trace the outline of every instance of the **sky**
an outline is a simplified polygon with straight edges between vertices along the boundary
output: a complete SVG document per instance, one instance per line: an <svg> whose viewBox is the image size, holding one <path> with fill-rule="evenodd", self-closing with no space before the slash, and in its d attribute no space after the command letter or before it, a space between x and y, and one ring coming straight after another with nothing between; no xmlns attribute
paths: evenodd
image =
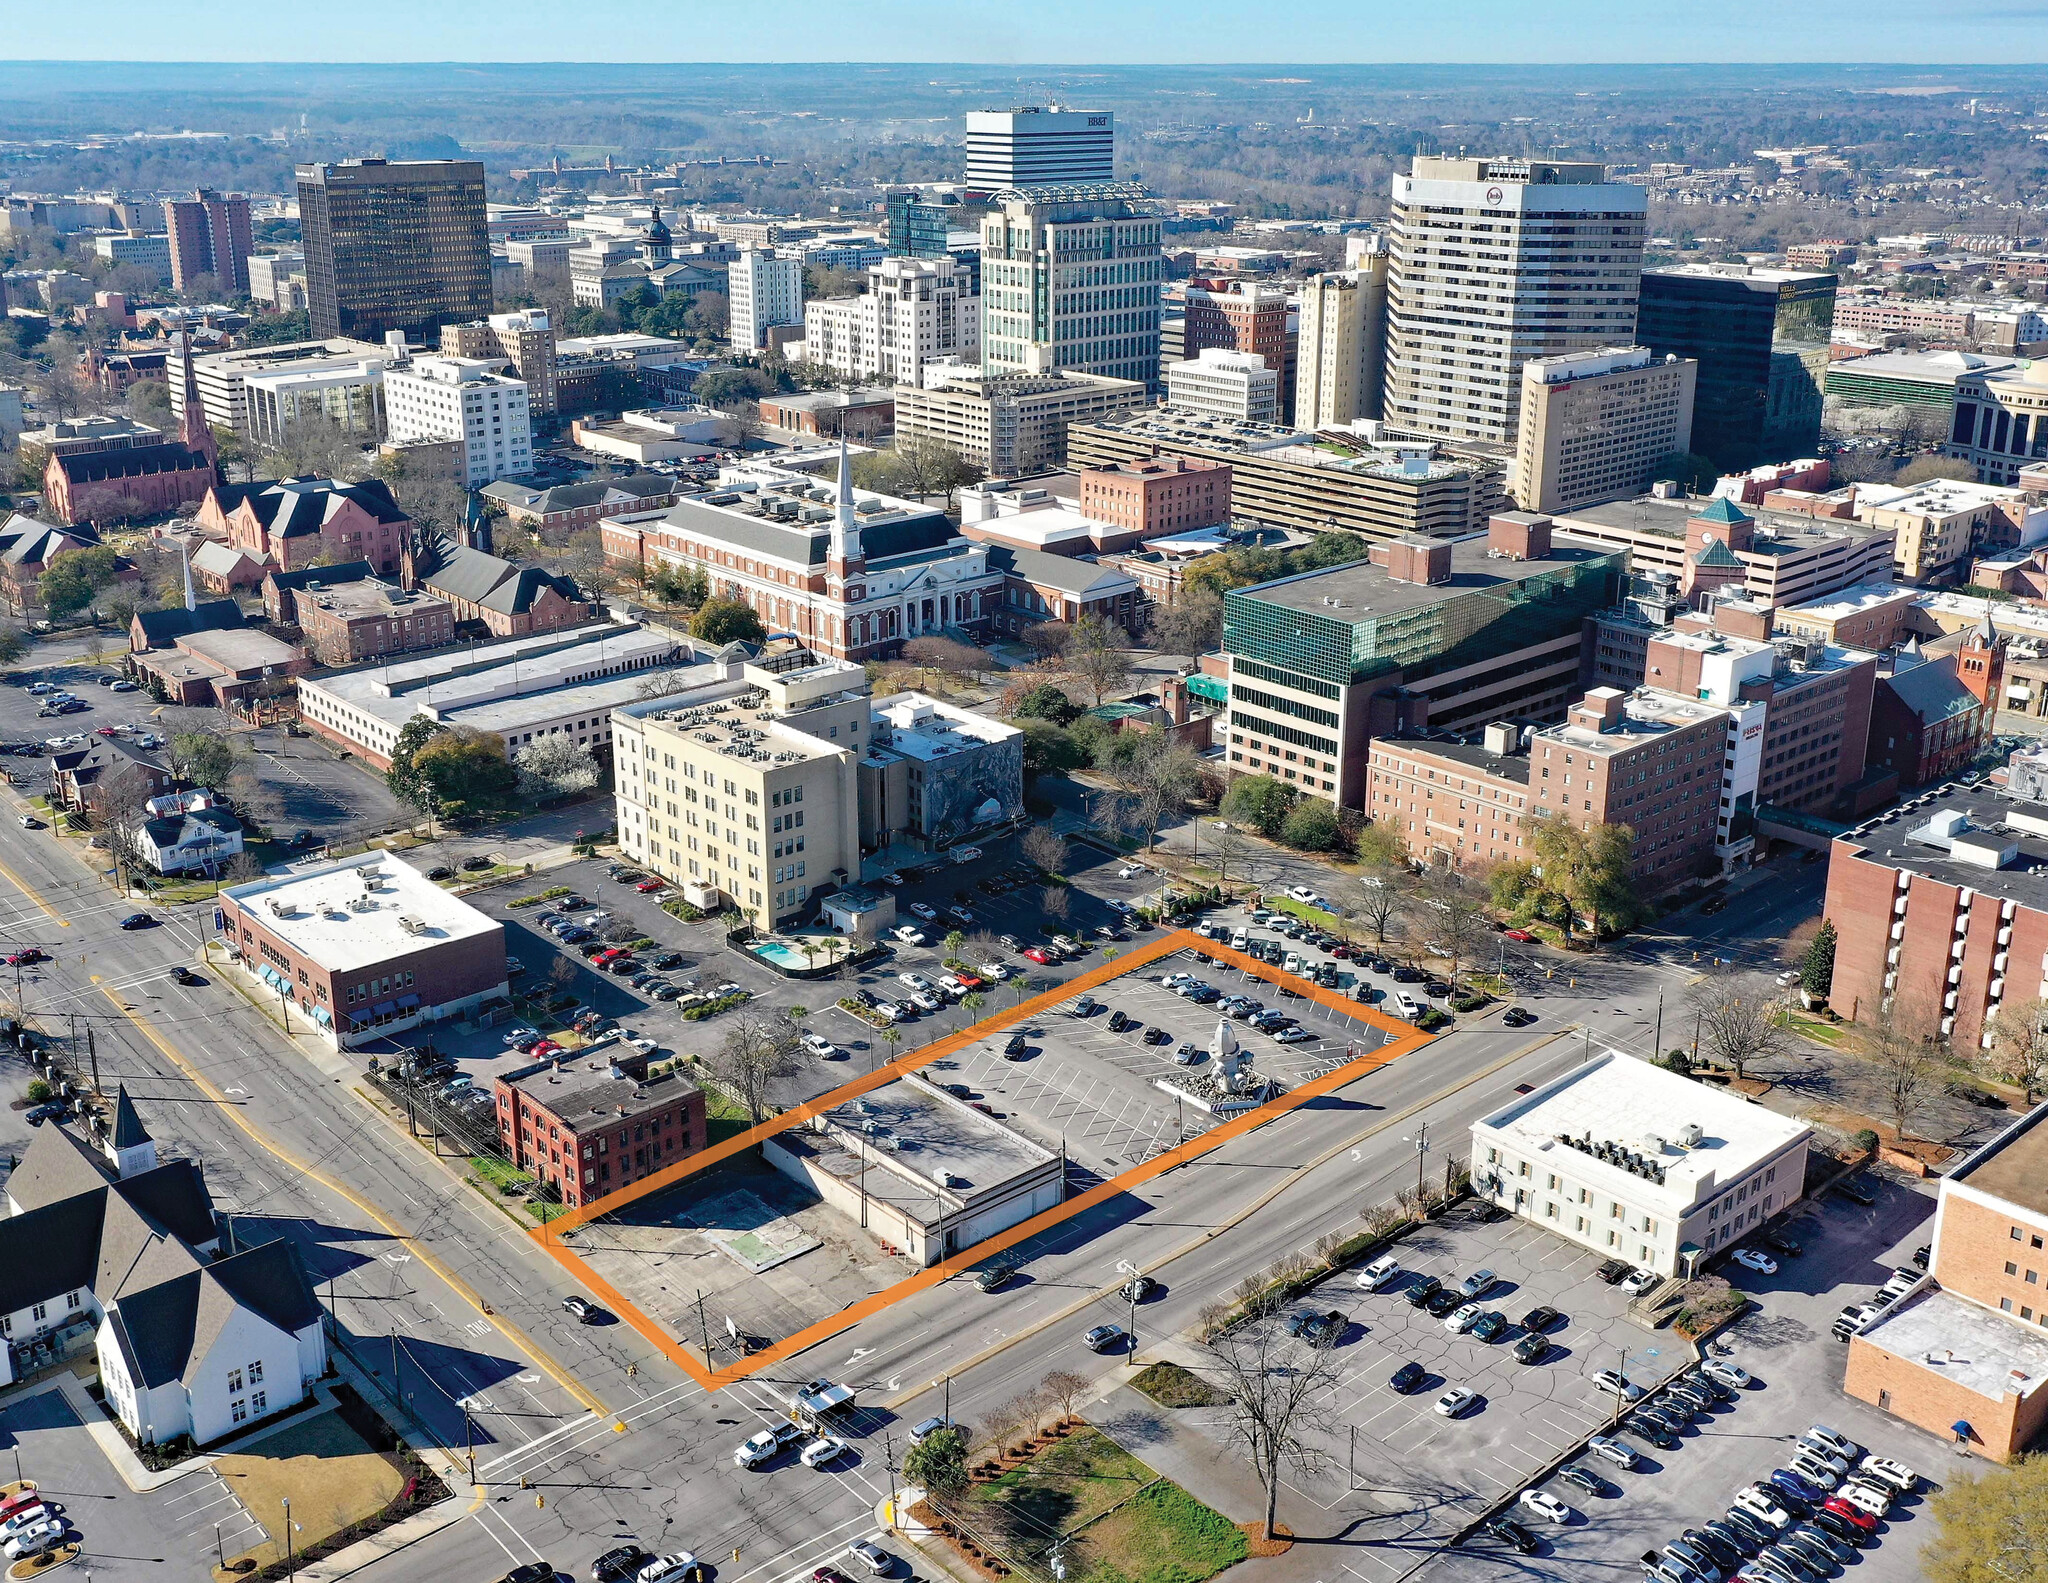
<svg viewBox="0 0 2048 1583"><path fill-rule="evenodd" d="M353 0L346 5L280 6L273 0L99 0L77 8L37 0L0 0L0 51L11 60L819 62L880 61L1010 64L1453 63L1834 62L2023 64L2048 60L2048 0L1707 0L1706 4L1613 0L1460 0L1454 5L1419 5L1409 0L1294 0L1282 7L1210 0L785 0L763 6L708 4L670 8L615 0Z"/></svg>

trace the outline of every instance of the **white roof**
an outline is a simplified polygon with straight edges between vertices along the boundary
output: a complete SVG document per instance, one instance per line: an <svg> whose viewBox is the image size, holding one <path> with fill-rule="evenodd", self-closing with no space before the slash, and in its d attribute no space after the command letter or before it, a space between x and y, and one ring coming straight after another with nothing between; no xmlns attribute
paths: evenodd
<svg viewBox="0 0 2048 1583"><path fill-rule="evenodd" d="M1904 1359L1968 1391L2002 1405L2008 1390L2026 1398L2048 1381L2048 1338L2010 1317L1936 1288L1886 1311L1859 1335L1861 1340Z"/></svg>
<svg viewBox="0 0 2048 1583"><path fill-rule="evenodd" d="M1680 1211L1736 1180L1811 1133L1810 1126L1612 1050L1476 1121L1473 1128L1500 1134L1505 1145L1538 1157L1553 1156L1558 1170L1594 1181L1607 1172L1635 1198L1663 1197ZM1560 1135L1620 1146L1661 1164L1666 1178L1662 1186L1560 1141ZM1678 1143L1688 1124L1699 1124L1703 1137L1689 1149Z"/></svg>
<svg viewBox="0 0 2048 1583"><path fill-rule="evenodd" d="M1916 597L1920 591L1890 582L1875 582L1838 590L1820 598L1783 609L1779 613L1781 617L1805 615L1820 619L1836 619L1876 608L1899 599Z"/></svg>
<svg viewBox="0 0 2048 1583"><path fill-rule="evenodd" d="M303 872L230 887L222 892L268 930L332 972L348 972L455 940L504 934L502 925L433 883L406 863L382 851L363 854ZM363 877L371 872L381 876L373 886Z"/></svg>

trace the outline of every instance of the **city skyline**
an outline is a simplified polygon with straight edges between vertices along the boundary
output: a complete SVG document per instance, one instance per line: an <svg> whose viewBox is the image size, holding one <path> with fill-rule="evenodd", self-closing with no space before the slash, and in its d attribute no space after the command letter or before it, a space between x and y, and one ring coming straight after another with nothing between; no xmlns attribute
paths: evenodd
<svg viewBox="0 0 2048 1583"><path fill-rule="evenodd" d="M1982 1L1929 8L1898 0L1824 0L1793 10L1742 0L1699 14L1614 11L1577 0L1538 11L1497 0L1478 0L1446 25L1428 12L1343 7L1319 0L1295 8L1299 28L1242 37L1238 9L1203 0L1188 6L1133 0L1109 7L1058 0L1026 10L902 0L855 14L801 0L786 13L772 59L793 62L1057 65L1295 64L1312 33L1322 63L1721 64L1792 60L1922 65L2011 65L2048 59L2043 7ZM187 57L196 17L124 0L100 8L101 27L79 31L62 12L11 17L14 62L174 60L317 63L388 62L396 39L414 62L741 63L771 59L752 17L712 15L693 22L687 56L656 35L621 48L635 15L612 0L584 8L583 26L565 35L557 11L526 0L486 7L471 0L428 10L373 0L342 13L299 15L282 39L275 12L238 0L206 8L212 50ZM894 38L904 47L878 51L877 42Z"/></svg>

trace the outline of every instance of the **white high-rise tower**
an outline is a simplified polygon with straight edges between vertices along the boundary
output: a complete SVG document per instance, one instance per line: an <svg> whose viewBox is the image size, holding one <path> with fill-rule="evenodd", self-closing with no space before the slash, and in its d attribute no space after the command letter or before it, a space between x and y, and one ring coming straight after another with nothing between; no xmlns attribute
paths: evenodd
<svg viewBox="0 0 2048 1583"><path fill-rule="evenodd" d="M1518 428L1521 365L1529 359L1633 342L1646 220L1646 189L1607 181L1602 164L1416 156L1410 174L1393 178L1387 306L1384 417L1400 427L1453 438L1511 444Z"/></svg>

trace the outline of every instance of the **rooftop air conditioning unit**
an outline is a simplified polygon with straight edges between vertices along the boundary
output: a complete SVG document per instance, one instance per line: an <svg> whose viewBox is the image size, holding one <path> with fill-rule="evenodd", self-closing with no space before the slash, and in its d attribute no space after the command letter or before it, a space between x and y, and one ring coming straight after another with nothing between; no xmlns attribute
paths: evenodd
<svg viewBox="0 0 2048 1583"><path fill-rule="evenodd" d="M1701 1144L1704 1135L1702 1126L1697 1123L1687 1123L1681 1131L1678 1139L1685 1148L1696 1148Z"/></svg>
<svg viewBox="0 0 2048 1583"><path fill-rule="evenodd" d="M401 915L398 922L407 934L414 935L419 935L425 932L426 926L424 920L414 915Z"/></svg>

